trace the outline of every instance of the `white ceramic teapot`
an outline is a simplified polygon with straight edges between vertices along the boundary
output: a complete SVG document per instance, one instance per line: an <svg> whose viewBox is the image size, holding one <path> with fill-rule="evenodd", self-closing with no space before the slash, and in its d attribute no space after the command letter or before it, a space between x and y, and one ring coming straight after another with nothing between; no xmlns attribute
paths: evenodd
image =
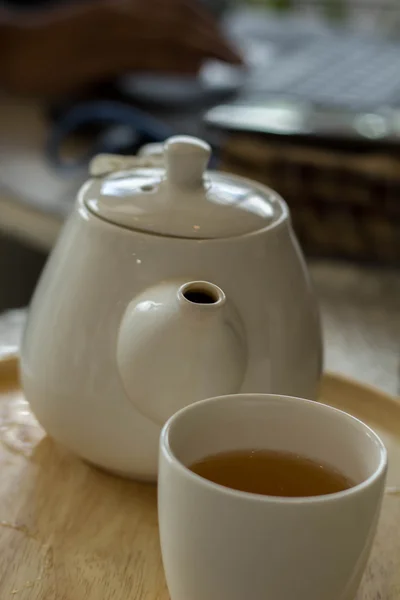
<svg viewBox="0 0 400 600"><path fill-rule="evenodd" d="M218 172L205 172L210 153L209 145L195 138L175 137L165 142L163 162L157 167L149 166L150 157L99 157L92 165L92 178L81 188L73 212L61 234L35 292L22 346L21 371L24 390L36 417L50 435L89 462L119 474L142 479L156 479L159 427L176 409L205 397L242 392L268 392L315 398L321 367L321 338L317 306L299 247L292 231L287 205L271 189L242 178Z"/></svg>

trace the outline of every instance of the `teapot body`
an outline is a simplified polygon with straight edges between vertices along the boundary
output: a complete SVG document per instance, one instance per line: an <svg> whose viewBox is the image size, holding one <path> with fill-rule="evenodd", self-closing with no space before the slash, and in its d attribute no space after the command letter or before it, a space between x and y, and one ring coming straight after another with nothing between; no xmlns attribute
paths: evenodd
<svg viewBox="0 0 400 600"><path fill-rule="evenodd" d="M222 289L240 317L246 342L247 361L239 392L268 392L315 399L321 368L321 336L318 309L300 249L294 236L288 215L272 227L256 233L225 239L184 239L145 234L112 224L92 214L79 196L74 210L63 230L45 268L33 298L22 346L21 373L24 391L34 413L48 434L91 463L124 476L153 481L157 474L158 439L161 426L137 411L127 396L118 367L117 358L118 336L125 311L135 297L163 281L205 280L213 282ZM150 363L144 376L158 380ZM168 339L164 350L168 354Z"/></svg>

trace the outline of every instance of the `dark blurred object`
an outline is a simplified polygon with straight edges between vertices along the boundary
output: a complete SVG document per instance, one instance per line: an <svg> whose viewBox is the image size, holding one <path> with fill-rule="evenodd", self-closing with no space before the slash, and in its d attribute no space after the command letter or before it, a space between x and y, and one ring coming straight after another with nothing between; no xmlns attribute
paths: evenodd
<svg viewBox="0 0 400 600"><path fill-rule="evenodd" d="M290 208L294 226L305 252L312 257L338 258L375 263L400 265L400 154L372 153L359 153L327 148L315 148L293 143L284 144L255 135L235 134L227 139L222 152L221 169L257 180L271 187L283 196Z"/></svg>
<svg viewBox="0 0 400 600"><path fill-rule="evenodd" d="M221 17L232 4L232 0L197 0L212 14L213 14L217 17Z"/></svg>
<svg viewBox="0 0 400 600"><path fill-rule="evenodd" d="M39 9L51 7L54 7L55 4L60 5L67 3L67 0L4 0L2 3L4 8L21 9L25 10L30 9ZM216 15L217 17L221 16L231 3L231 0L196 0L200 3L212 14Z"/></svg>
<svg viewBox="0 0 400 600"><path fill-rule="evenodd" d="M205 60L213 59L240 64L240 58L222 33L214 15L210 14L198 0L168 0L168 8L164 0L94 0L78 3L53 1L51 9L39 8L33 16L31 11L17 11L7 19L7 12L3 10L3 19L0 23L0 40L2 59L0 63L0 81L2 86L11 92L42 97L58 97L86 89L103 82L110 81L130 71L140 72L196 74Z"/></svg>
<svg viewBox="0 0 400 600"><path fill-rule="evenodd" d="M0 280L2 283L0 287L0 313L10 308L23 307L28 306L37 281L45 263L47 257L44 252L37 251L10 237L0 234Z"/></svg>

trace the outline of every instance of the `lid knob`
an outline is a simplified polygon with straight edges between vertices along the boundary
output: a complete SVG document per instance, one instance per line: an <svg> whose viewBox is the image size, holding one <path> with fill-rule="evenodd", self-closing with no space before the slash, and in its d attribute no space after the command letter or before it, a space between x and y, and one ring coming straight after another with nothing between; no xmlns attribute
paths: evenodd
<svg viewBox="0 0 400 600"><path fill-rule="evenodd" d="M203 186L203 176L207 166L211 153L211 147L205 142L197 138L188 136L175 136L170 138L165 142L164 149L164 155L167 180L169 184L177 187L194 189Z"/></svg>

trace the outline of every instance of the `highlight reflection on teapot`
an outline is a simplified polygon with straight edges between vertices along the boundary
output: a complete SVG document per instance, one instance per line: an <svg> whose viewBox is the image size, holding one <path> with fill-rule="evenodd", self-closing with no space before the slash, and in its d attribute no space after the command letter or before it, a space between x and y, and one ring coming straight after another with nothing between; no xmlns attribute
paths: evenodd
<svg viewBox="0 0 400 600"><path fill-rule="evenodd" d="M25 394L38 420L51 436L91 463L129 477L153 480L157 477L158 437L162 423L179 408L206 397L243 392L269 392L315 399L321 368L321 337L318 309L302 256L293 233L286 204L275 192L264 186L241 177L206 170L211 148L202 140L181 136L166 140L163 163L151 167L152 158L98 157L92 168L93 177L80 189L75 207L62 232L43 273L34 296L22 345L21 372Z"/></svg>

